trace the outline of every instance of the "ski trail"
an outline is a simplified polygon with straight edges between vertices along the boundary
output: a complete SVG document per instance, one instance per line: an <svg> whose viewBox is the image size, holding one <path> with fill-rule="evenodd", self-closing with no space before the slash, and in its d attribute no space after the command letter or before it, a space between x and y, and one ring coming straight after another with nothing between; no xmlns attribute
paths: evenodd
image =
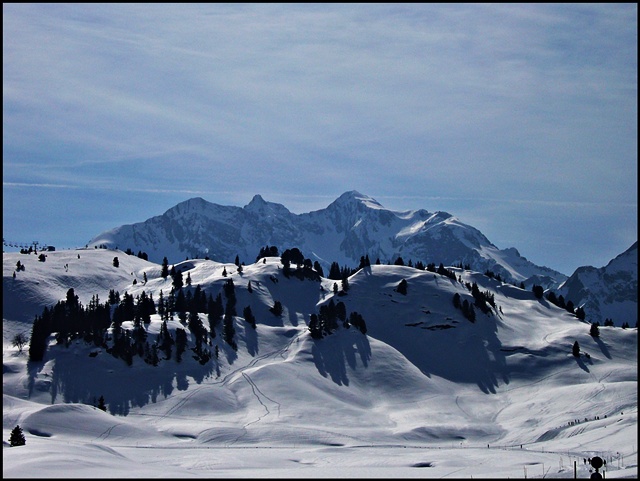
<svg viewBox="0 0 640 481"><path fill-rule="evenodd" d="M254 358L246 365L240 366L226 374L222 379L207 383L202 383L201 385L189 390L183 394L183 398L170 408L163 414L157 416L158 420L162 420L173 415L178 411L194 396L203 389L206 389L213 385L219 385L224 386L239 373L243 375L245 370L255 367L259 363L267 359L279 357L286 360L286 354L290 349L292 344L305 334L306 329L301 332L288 341L284 347L261 355ZM268 398L262 395L278 406L279 413L279 404ZM137 414L140 415L151 415L149 414Z"/></svg>

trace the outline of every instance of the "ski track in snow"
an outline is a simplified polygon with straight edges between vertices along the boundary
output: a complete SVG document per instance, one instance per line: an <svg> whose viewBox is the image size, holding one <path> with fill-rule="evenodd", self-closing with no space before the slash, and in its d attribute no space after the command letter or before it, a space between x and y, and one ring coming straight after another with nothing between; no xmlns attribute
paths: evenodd
<svg viewBox="0 0 640 481"><path fill-rule="evenodd" d="M246 365L240 366L226 374L222 379L210 382L203 382L199 385L182 394L183 398L175 405L168 409L166 413L159 415L155 415L148 413L131 413L128 415L149 416L153 416L158 418L158 420L162 420L170 416L174 416L189 400L203 389L207 389L213 385L218 385L225 386L238 373L244 375L244 371L256 366L261 361L278 356L285 360L285 353L289 350L291 346L303 333L302 332L292 338L283 348L263 354L254 358ZM276 404L278 403L268 398L266 398ZM256 385L248 381L252 386Z"/></svg>

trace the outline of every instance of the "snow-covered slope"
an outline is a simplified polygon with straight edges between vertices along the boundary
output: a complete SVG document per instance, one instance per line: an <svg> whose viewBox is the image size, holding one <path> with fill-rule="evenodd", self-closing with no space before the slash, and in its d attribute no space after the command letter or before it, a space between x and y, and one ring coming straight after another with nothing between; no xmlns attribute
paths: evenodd
<svg viewBox="0 0 640 481"><path fill-rule="evenodd" d="M638 242L609 262L606 266L599 268L584 266L577 269L559 288L556 292L571 300L577 306L583 306L586 314L586 320L590 322L598 322L602 325L606 319L611 319L617 327L626 322L631 326L635 326L638 320Z"/></svg>
<svg viewBox="0 0 640 481"><path fill-rule="evenodd" d="M532 287L528 279L534 277L545 288L556 287L567 277L552 269L535 265L520 255L515 248L500 250L479 231L446 212L431 213L423 210L401 212L388 210L371 197L352 191L343 194L325 209L298 215L292 213L280 204L268 202L257 194L245 208L216 205L197 197L180 203L163 214L139 223L118 227L98 235L89 242L89 246L101 246L147 252L151 261L160 263L165 255L171 263L187 258L209 258L223 262L233 261L236 255L245 263L253 263L261 247L274 245L282 251L296 246L312 259L319 261L326 271L333 261L351 267L358 266L361 256L368 255L373 263L378 258L383 264L392 263L400 256L406 261L452 265L461 263L481 272L491 270L505 279L518 282L524 281L527 288Z"/></svg>
<svg viewBox="0 0 640 481"><path fill-rule="evenodd" d="M132 294L170 292L171 278L160 278L160 266L117 251L91 249L50 253L43 264L33 255L3 254L3 287L16 283L3 301L3 439L18 424L24 429L28 445L3 449L3 476L170 476L381 477L432 476L520 477L535 466L548 477L573 477L573 460L579 461L580 477L589 477L583 458L608 455L608 478L620 474L637 476L637 354L637 329L601 328L601 337L592 338L587 323L543 300L536 300L531 291L500 283L477 272L451 268L457 279L402 266L373 265L350 276L347 294L334 293L332 280L311 281L285 276L279 258L270 258L237 270L235 265L203 260L181 261L174 266L213 297L230 278L234 281L238 314L249 305L258 322L255 330L239 315L234 317L238 350L230 349L219 330L208 348L221 353L203 366L187 351L181 363L169 358L154 368L136 355L131 366L96 347L76 339L68 348L51 344L43 362L28 364L26 355L10 345L13 334L29 329L20 312L49 299L60 300L72 286L84 304L95 293L104 301L110 288ZM345 303L347 313L360 312L367 323L367 334L340 326L333 335L314 341L307 328L310 315L332 301ZM454 293L472 302L466 283L474 283L494 295L496 308L470 323L452 303ZM155 314L146 330L152 343L162 323ZM101 395L107 400L106 414L92 406ZM275 317L268 308L281 301L283 314ZM12 273L18 259L27 267L13 278ZM577 340L583 353L575 358L570 351ZM177 318L169 322L169 331L184 327ZM407 280L407 295L396 291L401 280ZM112 266L116 255L121 266Z"/></svg>

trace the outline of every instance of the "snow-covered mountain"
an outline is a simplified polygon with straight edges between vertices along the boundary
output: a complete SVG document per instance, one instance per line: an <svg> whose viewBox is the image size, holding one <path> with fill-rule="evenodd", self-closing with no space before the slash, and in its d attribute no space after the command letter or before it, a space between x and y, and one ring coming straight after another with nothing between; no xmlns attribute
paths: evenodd
<svg viewBox="0 0 640 481"><path fill-rule="evenodd" d="M606 266L599 268L588 266L580 267L555 291L578 306L583 306L586 316L586 320L590 322L599 322L601 326L606 319L611 319L617 327L626 322L631 326L637 325L638 317L638 245L636 241L631 247L610 261Z"/></svg>
<svg viewBox="0 0 640 481"><path fill-rule="evenodd" d="M174 267L192 280L191 293L198 287L215 297L230 279L234 282L237 314L233 318L237 351L225 342L221 326L206 348L221 353L204 364L193 357L194 335L176 316L167 323L171 334L185 328L190 346L180 363L172 355L153 367L136 354L130 366L101 347L77 338L66 348L51 337L44 361L32 363L10 343L16 332L30 332L30 320L23 317L63 298L71 286L85 306L94 294L106 302L110 288L137 296L145 291L156 300L171 290L172 280L160 277L161 266L112 249L84 249L48 253L43 263L33 254L3 253L3 433L5 441L16 424L23 428L27 445L2 449L4 477L186 477L472 477L573 477L574 461L578 477L589 478L588 466L582 460L597 455L607 459L607 477L637 477L637 328L600 327L600 338L591 337L588 324L527 290L504 284L475 271L451 268L457 278L404 266L374 264L351 275L347 293L334 292L332 279L309 280L286 275L280 259L274 256L242 267L202 259L177 262ZM340 324L335 332L321 339L312 339L308 327L310 316L331 303L344 302L347 313L359 312L366 322L367 334ZM494 296L496 306L486 314L478 310L475 322L470 322L453 303L454 295L473 303L469 283ZM157 313L144 328L150 345L157 339L162 323ZM243 315L247 305L257 319L254 330ZM93 406L100 395L106 398L106 413ZM280 301L283 313L277 317L268 309ZM402 279L407 281L406 295L397 289ZM571 353L576 340L581 348L579 357ZM210 334L206 313L198 314ZM129 330L134 323L129 319L122 327ZM25 270L15 271L18 260Z"/></svg>
<svg viewBox="0 0 640 481"><path fill-rule="evenodd" d="M537 266L521 256L516 248L498 249L479 231L446 212L431 213L423 209L399 212L387 209L372 198L354 191L343 194L326 208L308 213L294 214L281 204L267 202L258 194L245 207L223 206L208 202L201 198L194 198L181 203L160 215L139 223L118 227L94 237L89 243L90 247L101 246L147 252L150 260L160 263L165 255L171 264L186 258L208 258L221 262L233 261L238 255L241 262L250 263L254 261L260 249L267 245L284 249L296 247L321 264L326 271L334 261L341 266L357 267L362 256L368 255L372 263L379 259L382 264L393 263L399 256L405 261L454 265L461 263L481 272L489 270L512 282L523 282L528 289L534 282L546 288L557 287L567 276L548 267Z"/></svg>

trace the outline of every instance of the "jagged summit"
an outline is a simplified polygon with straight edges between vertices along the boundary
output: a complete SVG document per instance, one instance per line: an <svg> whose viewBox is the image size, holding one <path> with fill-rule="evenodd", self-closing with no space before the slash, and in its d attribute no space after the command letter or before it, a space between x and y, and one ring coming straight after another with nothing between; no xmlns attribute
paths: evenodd
<svg viewBox="0 0 640 481"><path fill-rule="evenodd" d="M255 194L249 204L245 205L243 209L248 212L256 214L261 214L271 216L273 215L286 216L291 214L289 210L284 206L282 204L265 201L261 195Z"/></svg>
<svg viewBox="0 0 640 481"><path fill-rule="evenodd" d="M209 258L223 262L232 261L237 255L243 261L252 261L264 245L273 245L282 250L297 247L328 270L332 262L355 267L363 255L368 255L371 260L386 264L393 263L400 257L405 261L451 265L463 263L480 272L490 270L508 280L527 283L529 278L545 279L544 287L556 287L566 279L565 275L551 269L537 266L519 255L516 249L499 250L478 230L445 211L429 212L423 209L399 212L388 209L371 197L353 190L344 193L324 209L302 214L294 214L281 204L270 202L257 193L245 207L218 205L197 197L180 203L160 215L139 223L114 228L97 236L90 241L89 246L104 246L146 251L150 260L160 263L165 256L172 262L189 258Z"/></svg>

